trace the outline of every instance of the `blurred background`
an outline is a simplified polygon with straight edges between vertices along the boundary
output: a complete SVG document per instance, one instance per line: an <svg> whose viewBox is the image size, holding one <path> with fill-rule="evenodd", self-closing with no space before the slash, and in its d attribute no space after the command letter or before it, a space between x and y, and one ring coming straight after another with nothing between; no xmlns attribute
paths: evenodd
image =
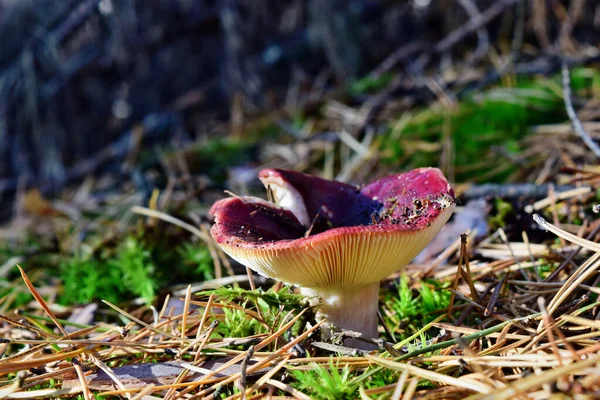
<svg viewBox="0 0 600 400"><path fill-rule="evenodd" d="M189 154L202 167L191 172L211 174L218 163L203 156L227 157L244 146L259 145L232 156L241 166L266 160L264 143L287 144L302 139L336 147L342 130L360 142L366 134L382 137L392 129L392 141L385 144L384 153L396 161L416 149L398 142L404 127L413 123L406 113L419 113L437 101L446 110L439 121L423 121L421 138L433 149L438 142L443 148L441 159L420 161L439 163L452 178L454 171L465 180L462 147L470 148L472 141L483 140L496 156L517 162L509 157L529 125L556 122L566 117L559 89L533 83L531 77L556 73L563 59L575 68L597 62L600 33L600 5L593 1L519 0L392 1L382 0L324 1L312 0L272 1L110 0L1 0L0 13L0 189L8 195L20 184L53 192L74 181L109 170L130 175L161 160L171 167L169 151L180 151L194 143L201 154ZM596 75L580 70L576 78L577 89L591 88ZM288 163L313 154L288 147ZM464 113L473 101L484 109L467 122ZM487 113L502 115L493 126L486 125ZM443 140L434 135L440 122ZM499 84L505 85L490 92L481 91ZM227 143L220 141L224 136L236 139ZM340 172L336 163L329 173ZM348 171L342 178L349 179L354 176Z"/></svg>

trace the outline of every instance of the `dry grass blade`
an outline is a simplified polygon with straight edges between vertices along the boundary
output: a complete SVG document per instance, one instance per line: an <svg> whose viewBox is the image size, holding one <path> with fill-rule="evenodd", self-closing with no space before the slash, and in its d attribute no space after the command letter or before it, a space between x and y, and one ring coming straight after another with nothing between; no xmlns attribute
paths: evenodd
<svg viewBox="0 0 600 400"><path fill-rule="evenodd" d="M291 357L291 355L284 357L279 363L268 372L264 375L255 383L251 387L246 390L246 396L250 395L253 391L257 389L263 385L277 373L283 368L285 367ZM237 394L239 395L232 396L232 400L242 395L241 394Z"/></svg>
<svg viewBox="0 0 600 400"><path fill-rule="evenodd" d="M174 335L170 334L144 322L127 312L115 305L105 300L101 301L113 309L127 318L155 333L166 336L171 339L182 339Z"/></svg>
<svg viewBox="0 0 600 400"><path fill-rule="evenodd" d="M0 399L2 399L6 398L13 393L18 392L22 386L23 382L24 373L19 371L16 375L16 377L12 383L0 389Z"/></svg>
<svg viewBox="0 0 600 400"><path fill-rule="evenodd" d="M8 373L21 370L28 370L33 368L37 368L45 365L51 363L68 359L80 355L86 351L85 347L72 351L59 353L49 356L45 356L36 358L31 360L21 361L13 361L5 363L0 364L0 373Z"/></svg>
<svg viewBox="0 0 600 400"><path fill-rule="evenodd" d="M419 382L419 379L414 378L410 380L402 400L409 400L413 399Z"/></svg>
<svg viewBox="0 0 600 400"><path fill-rule="evenodd" d="M295 324L295 322L301 317L305 310L303 310L290 321L278 330L268 337L263 340L254 347L254 351L257 351L265 347L274 341L282 334ZM209 378L214 375L228 367L241 361L246 357L247 353L245 352L239 355L231 360L230 361L214 371L208 376L203 379ZM254 368L255 366L250 368Z"/></svg>
<svg viewBox="0 0 600 400"><path fill-rule="evenodd" d="M377 357L369 355L365 355L365 358L377 364L393 369L401 371L408 371L409 374L424 380L428 380L434 382L452 386L459 387L475 392L487 394L492 392L494 388L482 383L470 380L456 378L428 370L423 369L410 364L397 362L387 359L381 357Z"/></svg>
<svg viewBox="0 0 600 400"><path fill-rule="evenodd" d="M151 394L154 392L155 388L156 385L153 384L149 384L148 386L143 389L135 396L130 400L143 400L147 397L146 396Z"/></svg>
<svg viewBox="0 0 600 400"><path fill-rule="evenodd" d="M548 222L538 214L534 214L533 218L538 225L542 228L549 231L566 240L579 245L589 250L596 252L600 252L600 244L587 240L563 230Z"/></svg>
<svg viewBox="0 0 600 400"><path fill-rule="evenodd" d="M90 391L88 387L87 386L86 382L81 365L77 363L73 363L74 368L77 374L85 400L91 400L90 395Z"/></svg>
<svg viewBox="0 0 600 400"><path fill-rule="evenodd" d="M133 206L130 210L134 213L150 217L159 219L165 222L167 222L186 230L202 240L206 242L210 242L211 240L210 236L203 232L199 229L181 220L163 212L155 210L148 208L137 206Z"/></svg>
<svg viewBox="0 0 600 400"><path fill-rule="evenodd" d="M573 323L581 326L582 327L589 328L593 328L597 330L600 330L600 321L592 320L580 317L569 315L563 315L559 318L566 322Z"/></svg>
<svg viewBox="0 0 600 400"><path fill-rule="evenodd" d="M302 341L320 327L326 320L322 320L290 342L272 354L259 361L250 367L247 368L247 373L252 373L260 369L269 363L280 357L294 346ZM219 386L230 383L240 378L241 373L237 373L219 382ZM286 324L289 328L280 330L277 335L273 334L269 339L271 339L269 342L274 340L293 325L293 322L292 325ZM206 390L199 393L197 396L206 395L207 391Z"/></svg>
<svg viewBox="0 0 600 400"><path fill-rule="evenodd" d="M68 333L64 329L61 323L60 323L43 298L35 288L29 279L27 275L21 266L17 265L23 279L28 289L46 313L52 320L61 332L65 338L69 338Z"/></svg>
<svg viewBox="0 0 600 400"><path fill-rule="evenodd" d="M531 375L525 378L520 379L504 388L498 389L493 393L488 395L484 395L480 394L469 397L468 400L482 400L505 399L514 398L517 396L523 395L528 391L538 388L547 383L551 383L564 376L574 375L578 372L582 372L584 369L600 363L600 355L596 355L587 359L569 364L565 366L545 371L537 375Z"/></svg>
<svg viewBox="0 0 600 400"><path fill-rule="evenodd" d="M9 394L2 398L11 399L20 399L27 400L31 399L54 398L65 398L68 396L72 396L81 393L81 388L67 388L65 389L47 389L33 390L25 392L17 392Z"/></svg>
<svg viewBox="0 0 600 400"><path fill-rule="evenodd" d="M110 377L120 390L126 391L127 389L116 374L114 374L112 370L103 362L96 357L89 354L87 354L86 357L89 360ZM127 392L125 394L127 398L131 400L131 394Z"/></svg>
<svg viewBox="0 0 600 400"><path fill-rule="evenodd" d="M400 400L404 386L408 377L409 373L408 369L405 369L402 373L395 386L394 391L391 398L393 400Z"/></svg>
<svg viewBox="0 0 600 400"><path fill-rule="evenodd" d="M470 335L466 335L458 339L454 339L438 343L415 350L397 358L396 361L406 360L433 351L450 347L459 344L469 343L470 341L486 337L490 334L501 330L509 325L516 324L520 321L530 320L539 316L539 313L530 315L530 316L512 320L508 320L492 327Z"/></svg>
<svg viewBox="0 0 600 400"><path fill-rule="evenodd" d="M311 400L311 397L308 396L296 389L289 385L279 381L271 379L270 379L266 381L266 383L284 391L292 395L294 398L302 400Z"/></svg>
<svg viewBox="0 0 600 400"><path fill-rule="evenodd" d="M182 315L181 328L181 340L182 344L186 342L187 320L190 308L190 302L192 294L191 287L191 285L188 285L184 302L184 306Z"/></svg>
<svg viewBox="0 0 600 400"><path fill-rule="evenodd" d="M556 294L548 305L548 314L552 315L556 310L572 293L575 290L586 280L595 274L600 266L600 253L595 253L574 272ZM559 232L556 234L564 234L565 232L553 226L554 231ZM537 329L538 333L542 328L541 322Z"/></svg>
<svg viewBox="0 0 600 400"><path fill-rule="evenodd" d="M555 200L559 201L568 199L574 197L583 195L592 192L592 188L587 186L561 192L555 195ZM531 204L524 207L525 212L530 213L544 209L552 204L552 199L548 197Z"/></svg>

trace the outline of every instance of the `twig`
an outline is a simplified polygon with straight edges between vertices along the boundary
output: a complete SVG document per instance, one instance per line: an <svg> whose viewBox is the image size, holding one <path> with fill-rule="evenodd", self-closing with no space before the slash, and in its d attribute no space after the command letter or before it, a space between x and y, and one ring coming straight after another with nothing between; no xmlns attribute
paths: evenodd
<svg viewBox="0 0 600 400"><path fill-rule="evenodd" d="M311 346L333 353L351 356L355 356L367 354L370 352L366 350L355 349L355 348L349 347L322 342L315 341L311 343Z"/></svg>
<svg viewBox="0 0 600 400"><path fill-rule="evenodd" d="M482 13L473 18L471 18L467 24L463 25L449 34L448 36L436 44L434 48L435 52L442 53L448 50L473 31L477 30L501 14L505 8L510 6L517 2L517 0L505 0L496 2Z"/></svg>
<svg viewBox="0 0 600 400"><path fill-rule="evenodd" d="M507 247L511 255L515 261L521 274L526 281L528 278L523 269L519 260L516 256L514 252L506 234L502 228L499 228L498 231L499 236L502 241Z"/></svg>
<svg viewBox="0 0 600 400"><path fill-rule="evenodd" d="M525 23L526 9L525 0L519 0L516 11L516 20L514 26L513 33L513 37L511 45L511 49L512 61L513 63L517 60L523 41Z"/></svg>
<svg viewBox="0 0 600 400"><path fill-rule="evenodd" d="M248 363L250 359L254 353L254 346L251 345L247 351L247 353L241 363L241 374L239 380L236 382L239 384L239 388L242 393L242 400L246 400L247 371Z"/></svg>
<svg viewBox="0 0 600 400"><path fill-rule="evenodd" d="M390 329L384 319L382 314L381 313L379 309L377 312L377 315L379 322L388 336L392 339L393 342L396 342L396 339L394 334Z"/></svg>
<svg viewBox="0 0 600 400"><path fill-rule="evenodd" d="M534 0L532 5L532 9L533 29L538 41L543 49L547 49L550 45L550 40L548 36L547 27L547 6L545 0Z"/></svg>
<svg viewBox="0 0 600 400"><path fill-rule="evenodd" d="M484 57L488 50L489 46L489 35L487 31L482 24L476 30L478 41L477 46L473 54L469 57L469 61L472 62ZM458 2L465 10L471 19L478 18L482 15L473 0L459 0Z"/></svg>
<svg viewBox="0 0 600 400"><path fill-rule="evenodd" d="M600 147L593 140L585 130L573 107L571 96L572 96L570 84L570 73L567 64L563 62L562 65L562 78L564 101L567 112L575 131L581 138L590 150L600 159Z"/></svg>
<svg viewBox="0 0 600 400"><path fill-rule="evenodd" d="M495 287L491 297L490 298L484 310L484 316L490 316L493 312L493 310L498 300L501 291L506 281L508 275L504 275L502 280L498 281L497 285Z"/></svg>
<svg viewBox="0 0 600 400"><path fill-rule="evenodd" d="M405 60L412 56L419 51L423 50L427 46L421 41L417 41L415 42L411 42L402 46L398 48L392 53L380 64L370 73L370 77L375 78L379 77L390 70L401 61Z"/></svg>

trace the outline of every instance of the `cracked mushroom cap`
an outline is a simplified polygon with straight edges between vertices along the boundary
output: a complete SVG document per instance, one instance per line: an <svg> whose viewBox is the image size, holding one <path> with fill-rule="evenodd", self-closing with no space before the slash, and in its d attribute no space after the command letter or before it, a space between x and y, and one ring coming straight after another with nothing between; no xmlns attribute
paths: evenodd
<svg viewBox="0 0 600 400"><path fill-rule="evenodd" d="M234 259L262 275L306 288L321 288L363 285L377 282L404 267L430 242L450 217L455 203L454 194L442 172L436 168L420 168L405 173L384 177L361 188L288 170L266 169L261 171L259 177L267 189L269 196L275 203L251 196L226 198L215 203L209 211L216 219L210 233L224 251Z"/></svg>

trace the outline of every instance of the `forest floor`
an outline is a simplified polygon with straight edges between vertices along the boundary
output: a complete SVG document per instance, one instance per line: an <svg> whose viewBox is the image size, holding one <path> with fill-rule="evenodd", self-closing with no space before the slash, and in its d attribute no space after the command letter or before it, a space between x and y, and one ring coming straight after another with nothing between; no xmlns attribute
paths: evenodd
<svg viewBox="0 0 600 400"><path fill-rule="evenodd" d="M600 394L600 259L598 206L600 202L600 122L600 76L597 50L586 48L562 60L539 53L520 63L503 63L504 57L491 52L487 66L448 65L441 75L410 77L394 73L388 61L362 78L333 91L302 93L302 88L291 88L285 105L270 112L248 112L241 102L232 104L231 121L213 129L230 132L224 136L210 134L193 143L158 149L139 146L145 125L133 129L121 168L132 172L129 179L110 171L71 183L53 198L34 188L18 189L12 219L0 229L0 398L173 398L425 399L544 398ZM431 245L405 269L381 282L379 338L363 338L379 348L369 352L342 346L343 333L328 340L320 339L314 311L295 288L248 273L244 267L227 258L211 237L209 207L228 190L239 195L252 194L267 198L255 176L264 167L286 168L356 184L421 166L439 166L451 181L460 202L452 218ZM110 154L110 146L97 156L100 163Z"/></svg>

